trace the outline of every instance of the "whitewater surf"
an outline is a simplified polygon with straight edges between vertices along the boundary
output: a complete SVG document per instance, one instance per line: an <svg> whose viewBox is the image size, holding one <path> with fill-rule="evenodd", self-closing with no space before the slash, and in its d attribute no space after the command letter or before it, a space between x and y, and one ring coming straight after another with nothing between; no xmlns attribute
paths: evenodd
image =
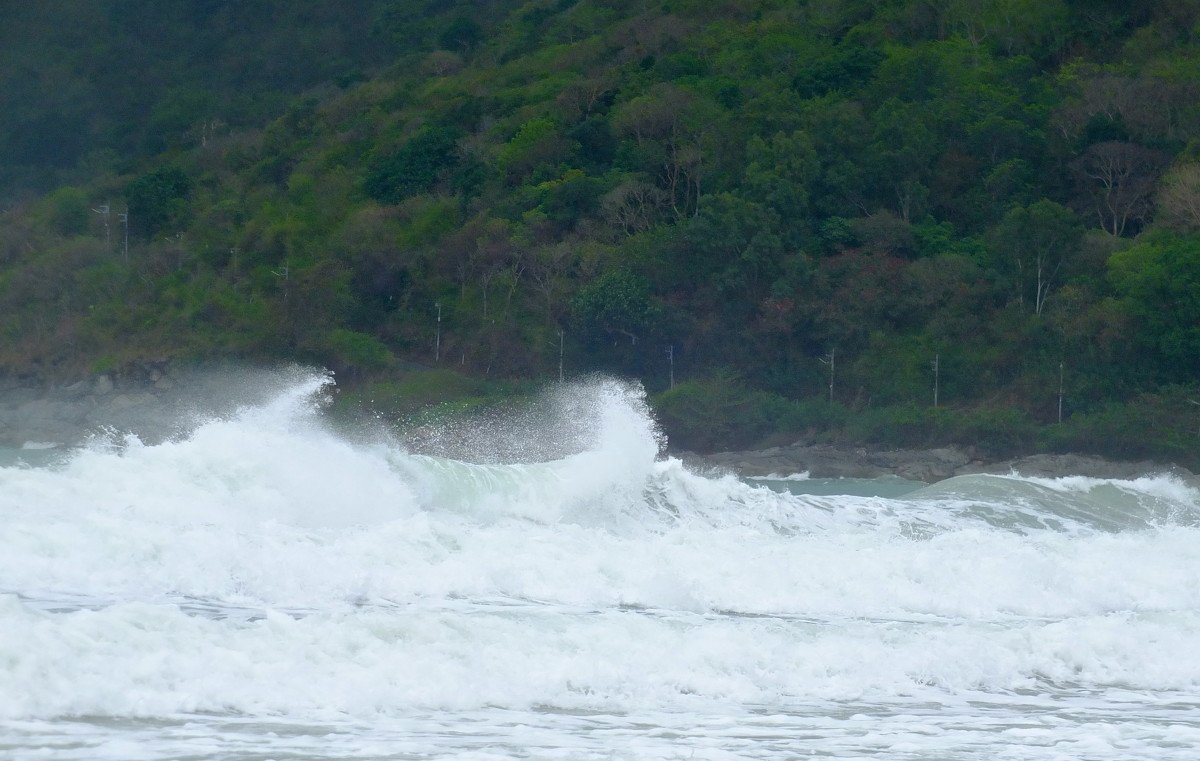
<svg viewBox="0 0 1200 761"><path fill-rule="evenodd" d="M897 490L895 483L742 480L694 472L668 456L638 387L601 379L555 389L529 414L517 414L416 451L383 432L337 432L320 413L330 380L323 373L289 374L268 401L188 426L175 438L151 445L115 432L43 465L0 467L0 757L16 759L709 759L837 757L903 759L1193 759L1200 742L1200 493L1169 476L1125 481L972 476Z"/></svg>

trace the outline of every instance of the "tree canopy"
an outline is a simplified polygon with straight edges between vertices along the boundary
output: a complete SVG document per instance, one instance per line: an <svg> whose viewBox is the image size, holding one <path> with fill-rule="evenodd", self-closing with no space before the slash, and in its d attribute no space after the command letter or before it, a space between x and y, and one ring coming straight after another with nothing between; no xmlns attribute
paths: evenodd
<svg viewBox="0 0 1200 761"><path fill-rule="evenodd" d="M837 354L833 402L858 415L885 405L929 406L933 359L939 362L940 405L972 415L1003 409L1038 425L1056 423L1060 383L1077 420L1196 381L1195 296L1200 227L1197 145L1200 140L1200 7L1193 3L901 0L879 3L764 0L642 2L577 0L369 0L338 6L313 0L163 3L144 0L0 2L6 20L0 31L0 247L0 364L13 371L65 372L139 357L300 359L339 368L358 383L387 377L398 362L455 363L458 371L489 378L557 378L560 356L575 371L605 370L636 375L653 391L666 390L673 372L696 383L799 403L829 397L829 359Z"/></svg>

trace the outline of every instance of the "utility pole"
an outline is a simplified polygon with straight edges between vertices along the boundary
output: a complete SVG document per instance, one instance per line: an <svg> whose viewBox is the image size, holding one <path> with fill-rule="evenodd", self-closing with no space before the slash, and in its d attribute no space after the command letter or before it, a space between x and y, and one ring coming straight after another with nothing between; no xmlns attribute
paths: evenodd
<svg viewBox="0 0 1200 761"><path fill-rule="evenodd" d="M272 270L271 272L276 276L282 278L284 285L284 300L285 304L289 304L290 274L290 267L285 261L285 263L280 270Z"/></svg>
<svg viewBox="0 0 1200 761"><path fill-rule="evenodd" d="M831 349L830 353L818 361L828 365L830 369L829 382L829 400L831 404L834 399L834 389L835 367L836 349Z"/></svg>
<svg viewBox="0 0 1200 761"><path fill-rule="evenodd" d="M935 358L931 363L934 379L933 402L933 407L937 409L939 401L939 395L940 355L935 353Z"/></svg>
<svg viewBox="0 0 1200 761"><path fill-rule="evenodd" d="M1058 423L1062 424L1063 416L1064 381L1064 363L1060 361L1059 366L1060 374L1060 378L1058 398L1058 412L1057 417Z"/></svg>
<svg viewBox="0 0 1200 761"><path fill-rule="evenodd" d="M106 249L111 249L110 237L109 218L111 210L111 205L107 202L96 208L92 209L92 211L100 215L103 220L105 231Z"/></svg>
<svg viewBox="0 0 1200 761"><path fill-rule="evenodd" d="M674 367L673 344L667 347L667 353L669 365L669 389L674 389Z"/></svg>
<svg viewBox="0 0 1200 761"><path fill-rule="evenodd" d="M118 215L119 219L124 224L124 242L123 255L127 266L129 262L128 244L129 238L129 214L128 209L126 211Z"/></svg>
<svg viewBox="0 0 1200 761"><path fill-rule="evenodd" d="M434 303L437 310L435 341L435 365L440 359L440 329L442 317L442 306L439 301Z"/></svg>

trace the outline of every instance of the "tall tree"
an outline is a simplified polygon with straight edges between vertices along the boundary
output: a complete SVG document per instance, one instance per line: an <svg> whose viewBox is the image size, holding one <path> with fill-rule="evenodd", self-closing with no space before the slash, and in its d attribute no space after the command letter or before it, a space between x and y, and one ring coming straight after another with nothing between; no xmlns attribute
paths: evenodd
<svg viewBox="0 0 1200 761"><path fill-rule="evenodd" d="M1017 301L1026 305L1026 295L1032 290L1034 314L1041 315L1047 300L1059 283L1059 277L1065 262L1079 250L1083 234L1083 227L1078 218L1068 209L1050 200L1042 199L1028 206L1014 206L992 232L991 240L994 250L1000 255L1001 267L1011 273Z"/></svg>
<svg viewBox="0 0 1200 761"><path fill-rule="evenodd" d="M1080 206L1088 206L1096 215L1101 227L1114 236L1120 236L1136 230L1148 217L1152 209L1152 196L1156 182L1166 163L1165 154L1134 143L1117 141L1105 141L1088 147L1072 164L1082 195L1079 200Z"/></svg>

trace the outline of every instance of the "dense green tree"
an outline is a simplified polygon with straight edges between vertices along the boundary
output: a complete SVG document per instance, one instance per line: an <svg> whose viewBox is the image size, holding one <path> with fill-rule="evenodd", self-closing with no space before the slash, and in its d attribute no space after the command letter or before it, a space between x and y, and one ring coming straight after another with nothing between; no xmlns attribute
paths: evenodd
<svg viewBox="0 0 1200 761"><path fill-rule="evenodd" d="M191 194L193 183L186 171L179 167L164 167L139 176L130 182L124 190L128 208L129 224L149 235L158 232L169 221L180 213L182 205Z"/></svg>
<svg viewBox="0 0 1200 761"><path fill-rule="evenodd" d="M91 214L85 193L80 188L70 187L63 187L49 194L43 202L48 223L58 233L65 236L80 235L87 231Z"/></svg>
<svg viewBox="0 0 1200 761"><path fill-rule="evenodd" d="M443 33L439 37L439 45L448 50L459 50L468 51L477 46L482 39L482 31L478 23L465 16L459 16L454 19Z"/></svg>
<svg viewBox="0 0 1200 761"><path fill-rule="evenodd" d="M640 338L644 343L656 311L651 298L649 280L626 269L615 269L605 273L579 290L571 303L572 324L583 340L599 350L603 347L620 347L615 353L627 359L638 352L624 350L624 346L635 347Z"/></svg>
<svg viewBox="0 0 1200 761"><path fill-rule="evenodd" d="M1162 378L1172 381L1192 380L1200 369L1200 238L1163 233L1151 236L1128 249L1114 255L1110 261L1111 278L1126 307L1138 323L1137 342L1147 351L1139 357L1142 363L1152 363Z"/></svg>
<svg viewBox="0 0 1200 761"><path fill-rule="evenodd" d="M1016 300L1022 305L1029 304L1035 315L1041 315L1048 299L1061 282L1061 274L1066 261L1079 250L1083 232L1082 225L1074 214L1060 205L1043 199L1027 207L1017 206L1011 209L993 232L992 244L1000 258L1000 267L1008 273L1014 287Z"/></svg>
<svg viewBox="0 0 1200 761"><path fill-rule="evenodd" d="M428 126L423 128L396 151L377 158L371 163L364 181L364 189L372 199L386 203L397 203L410 196L429 191L447 170L451 169L458 163L457 142L461 134L456 128Z"/></svg>
<svg viewBox="0 0 1200 761"><path fill-rule="evenodd" d="M806 240L812 215L811 195L819 177L820 165L812 139L805 133L797 131L787 135L778 132L768 140L755 136L747 142L744 182L748 196L773 210L781 220L781 230L791 245L798 246Z"/></svg>

